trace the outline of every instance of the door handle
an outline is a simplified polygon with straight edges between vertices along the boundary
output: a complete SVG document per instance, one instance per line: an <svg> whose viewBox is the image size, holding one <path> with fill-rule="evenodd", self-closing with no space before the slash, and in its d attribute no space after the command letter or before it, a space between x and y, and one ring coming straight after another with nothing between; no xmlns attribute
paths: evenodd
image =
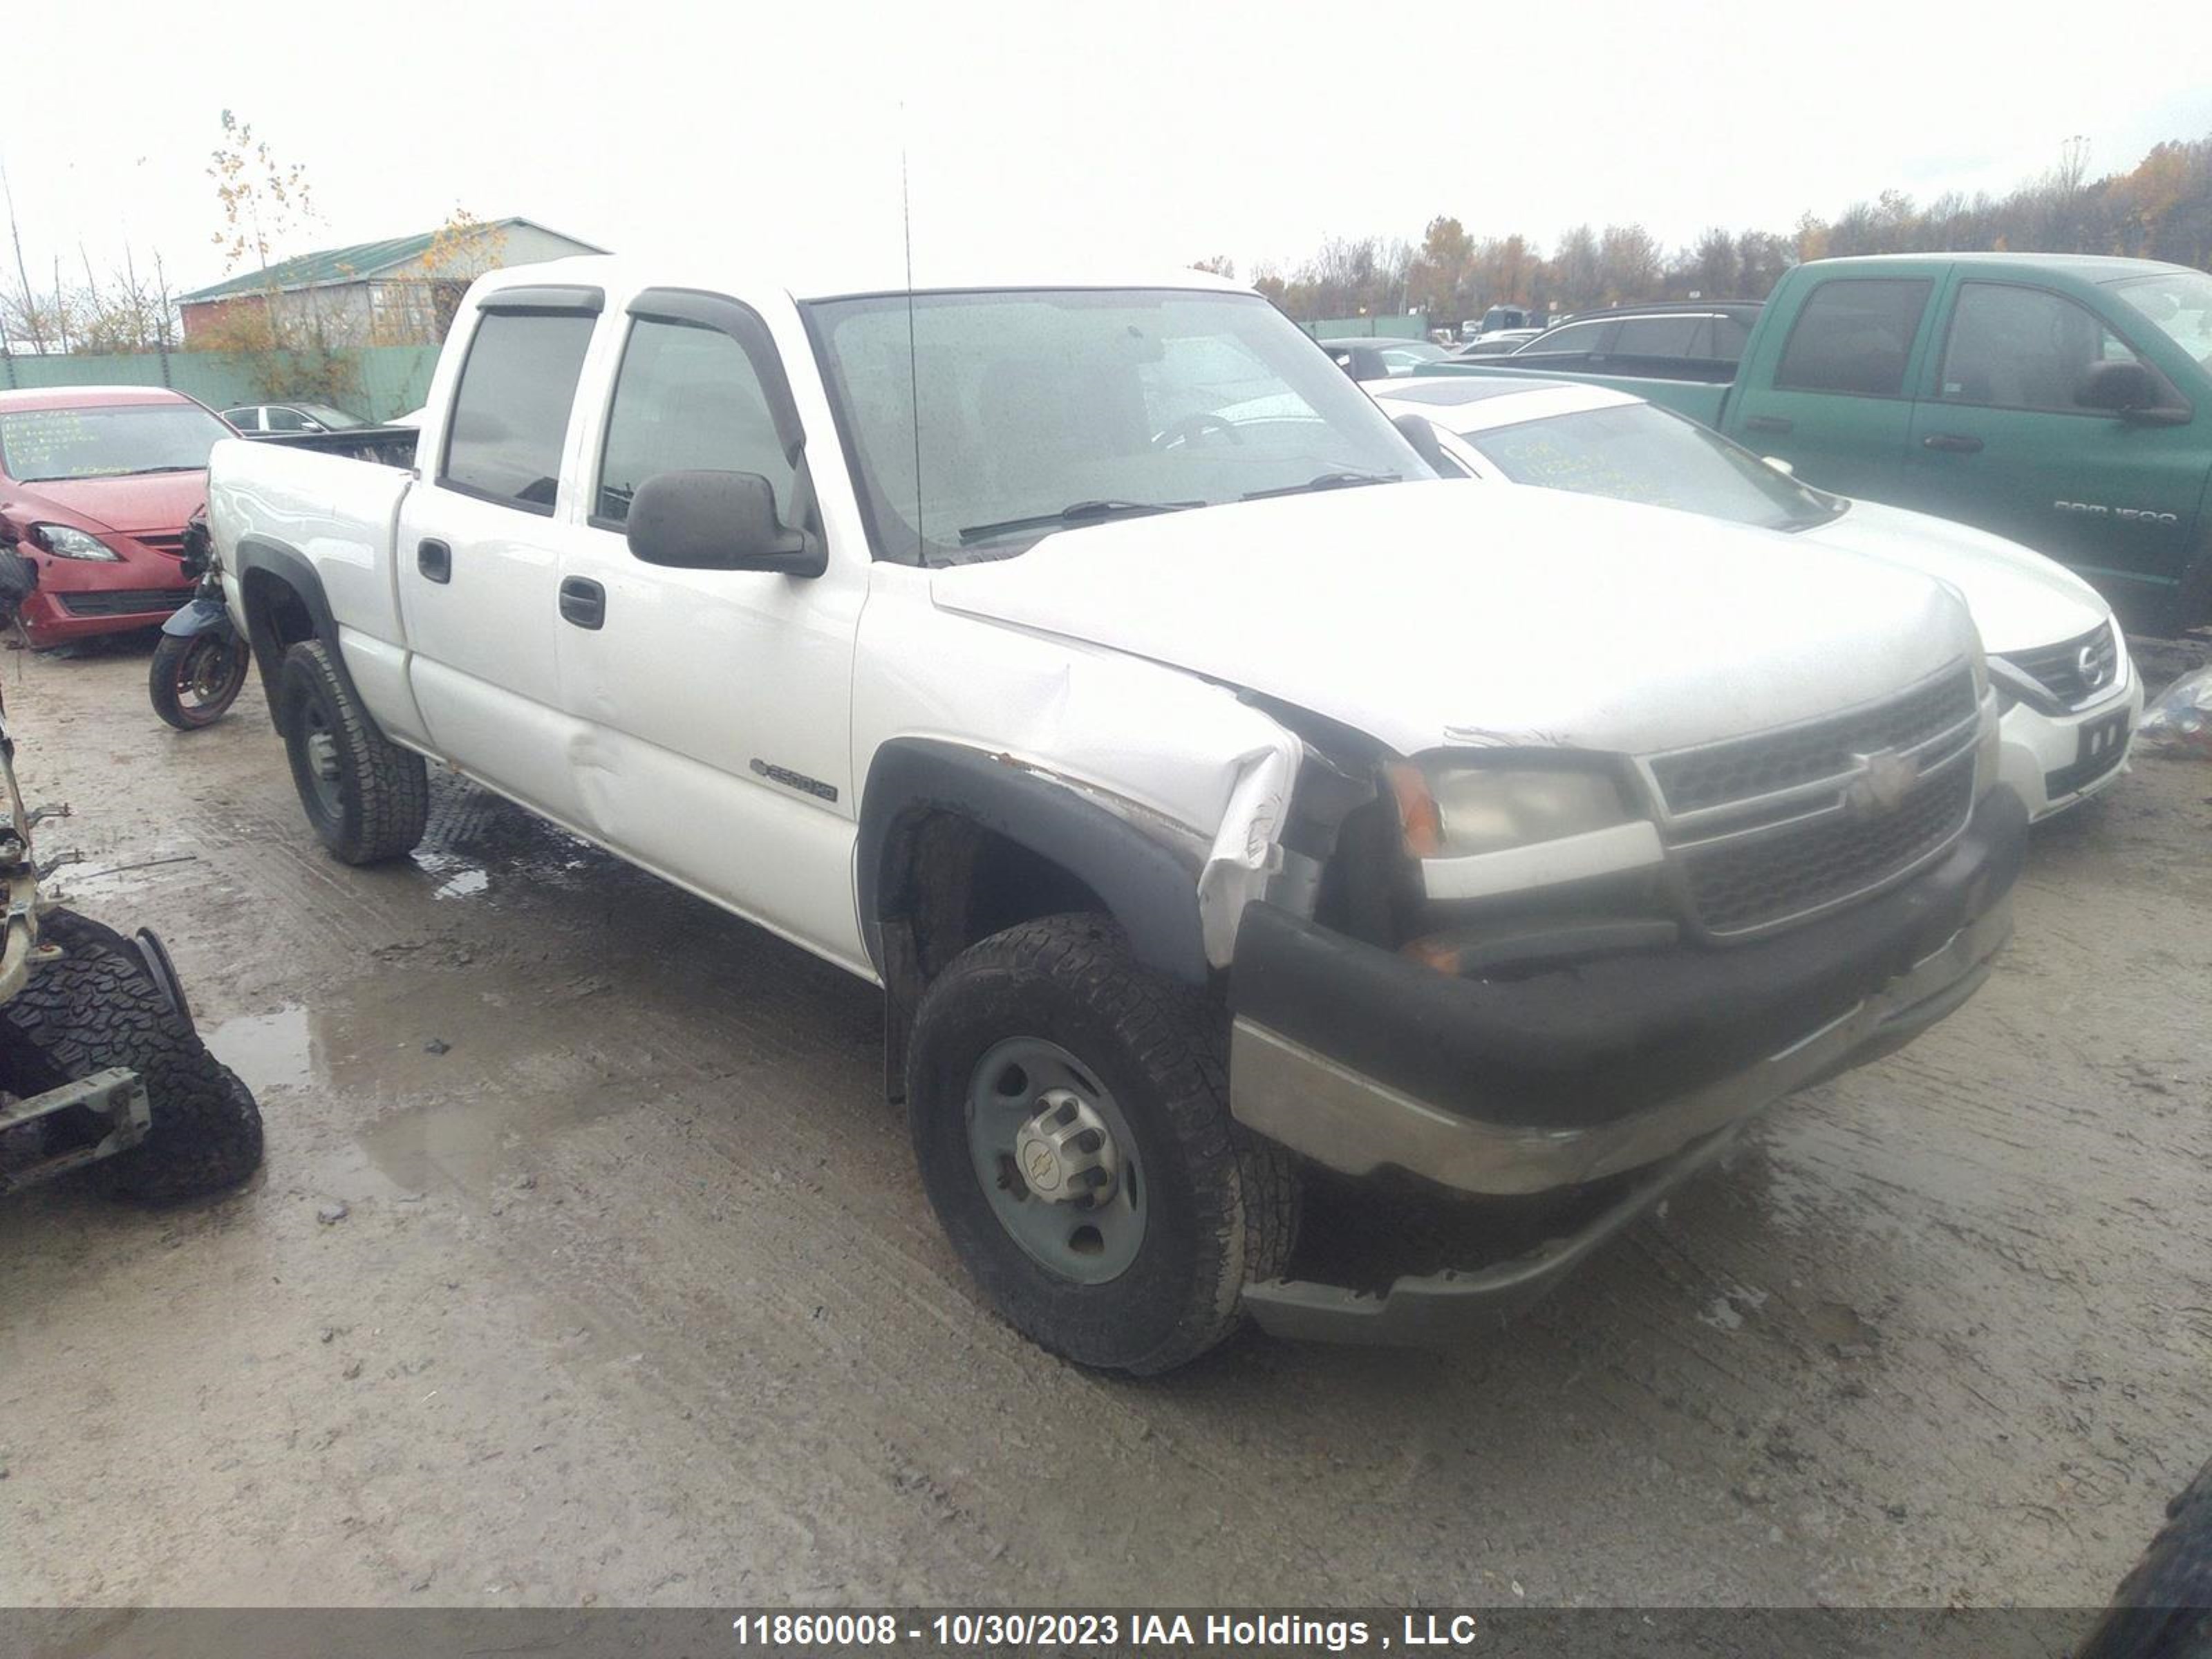
<svg viewBox="0 0 2212 1659"><path fill-rule="evenodd" d="M441 584L450 583L452 570L452 551L449 544L441 540L426 538L418 544L417 556L418 571L428 580Z"/></svg>
<svg viewBox="0 0 2212 1659"><path fill-rule="evenodd" d="M603 627L605 617L605 593L602 585L592 580L578 577L563 579L560 585L558 595L559 611L563 620L582 629L597 630Z"/></svg>
<svg viewBox="0 0 2212 1659"><path fill-rule="evenodd" d="M1747 417L1743 424L1747 431L1776 434L1788 434L1794 430L1794 421L1788 417L1761 415Z"/></svg>
<svg viewBox="0 0 2212 1659"><path fill-rule="evenodd" d="M1972 435L1939 433L1924 435L1921 441L1923 447L1929 449L1951 453L1969 453L1980 452L1984 447L1984 441Z"/></svg>

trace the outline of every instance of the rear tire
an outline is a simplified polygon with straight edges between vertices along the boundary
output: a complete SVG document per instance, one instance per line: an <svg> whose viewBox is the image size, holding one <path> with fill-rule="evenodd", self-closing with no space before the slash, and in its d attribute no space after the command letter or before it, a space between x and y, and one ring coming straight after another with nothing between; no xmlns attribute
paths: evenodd
<svg viewBox="0 0 2212 1659"><path fill-rule="evenodd" d="M382 737L339 672L329 647L319 641L293 645L285 654L279 689L279 720L302 808L319 838L341 862L363 866L400 857L414 850L424 832L428 811L428 778L424 761Z"/></svg>
<svg viewBox="0 0 2212 1659"><path fill-rule="evenodd" d="M174 1200L224 1188L243 1181L262 1161L263 1130L258 1107L242 1082L210 1053L186 1017L171 1005L133 943L99 923L66 910L55 910L41 921L41 939L64 949L61 959L34 967L22 990L0 1010L0 1081L18 1096L35 1094L115 1066L135 1070L147 1089L153 1121L139 1145L90 1167L90 1178L117 1195L154 1200Z"/></svg>
<svg viewBox="0 0 2212 1659"><path fill-rule="evenodd" d="M1224 1339L1238 1325L1244 1285L1282 1274L1294 1240L1300 1204L1297 1173L1286 1152L1249 1133L1230 1115L1220 1019L1199 994L1138 964L1112 924L1095 915L1063 915L1019 925L969 948L930 985L915 1017L906 1073L910 1127L925 1189L951 1242L977 1284L1006 1320L1042 1346L1086 1365L1142 1376L1186 1364ZM1061 1134L1096 1124L1111 1150L1113 1216L1106 1200L1050 1202L1022 1177L1014 1128L1066 1102ZM1099 1147L1077 1140L1078 1158Z"/></svg>
<svg viewBox="0 0 2212 1659"><path fill-rule="evenodd" d="M149 671L149 696L155 712L166 723L180 731L195 731L213 724L228 710L245 684L249 655L244 642L234 635L204 633L186 636L164 635L156 647Z"/></svg>

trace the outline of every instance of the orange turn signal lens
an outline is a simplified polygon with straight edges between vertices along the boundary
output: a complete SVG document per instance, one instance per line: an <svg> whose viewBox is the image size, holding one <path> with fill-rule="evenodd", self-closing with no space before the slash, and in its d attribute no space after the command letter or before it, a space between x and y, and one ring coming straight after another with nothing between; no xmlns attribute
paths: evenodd
<svg viewBox="0 0 2212 1659"><path fill-rule="evenodd" d="M1418 859L1434 859L1443 855L1443 831L1441 812L1425 775L1417 765L1401 762L1389 764L1385 769L1397 806L1407 852Z"/></svg>

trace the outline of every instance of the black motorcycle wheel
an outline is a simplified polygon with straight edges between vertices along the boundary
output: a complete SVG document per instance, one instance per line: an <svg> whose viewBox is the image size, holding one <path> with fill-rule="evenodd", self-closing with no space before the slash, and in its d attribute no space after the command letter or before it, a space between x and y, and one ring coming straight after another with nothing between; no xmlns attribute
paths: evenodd
<svg viewBox="0 0 2212 1659"><path fill-rule="evenodd" d="M149 691L155 710L166 723L180 731L197 730L214 723L228 709L243 688L250 655L245 642L227 629L185 636L163 635L154 655L149 673Z"/></svg>

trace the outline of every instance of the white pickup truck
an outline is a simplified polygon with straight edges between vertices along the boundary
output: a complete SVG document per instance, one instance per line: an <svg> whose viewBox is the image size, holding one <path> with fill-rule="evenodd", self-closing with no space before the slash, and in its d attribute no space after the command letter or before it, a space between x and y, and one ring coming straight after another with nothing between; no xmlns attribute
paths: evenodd
<svg viewBox="0 0 2212 1659"><path fill-rule="evenodd" d="M1192 270L1115 285L856 283L808 296L700 273L591 258L492 274L470 290L436 372L413 471L233 441L211 459L210 520L230 604L252 643L310 823L348 863L406 856L423 830L429 758L883 987L890 1096L904 1102L923 1185L963 1262L1015 1327L1085 1364L1148 1373L1191 1359L1249 1314L1279 1334L1424 1341L1496 1323L1711 1159L1753 1114L1790 1091L1898 1047L1970 996L2007 933L2026 814L1996 775L1996 708L1972 620L1953 592L1909 570L1680 514L1547 491L1474 490L1431 475L1419 422L1401 430L1261 298ZM1363 1289L1295 1277L1302 1179L1316 1166L1458 1195L1577 1193L1576 1223L1528 1256Z"/></svg>

